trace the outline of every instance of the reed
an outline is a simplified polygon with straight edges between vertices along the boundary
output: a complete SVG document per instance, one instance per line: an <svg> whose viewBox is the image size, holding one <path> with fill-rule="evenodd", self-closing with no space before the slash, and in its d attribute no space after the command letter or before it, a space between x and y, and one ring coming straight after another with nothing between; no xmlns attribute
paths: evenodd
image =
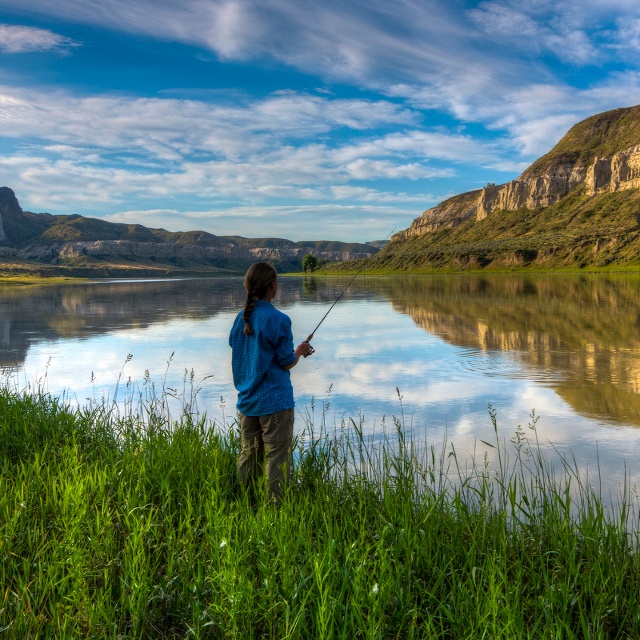
<svg viewBox="0 0 640 640"><path fill-rule="evenodd" d="M640 638L640 624L637 496L626 486L616 504L609 506L569 460L559 457L553 465L535 443L535 416L529 430L518 428L510 443L500 439L495 412L489 412L495 428L496 467L486 461L464 463L448 442L437 448L415 441L400 417L368 437L361 421L349 419L330 429L322 406L306 411L296 445L291 482L280 509L261 501L256 508L236 483L235 466L239 443L236 425L219 425L198 414L191 400L172 418L164 401L152 402L146 397L119 407L104 401L76 408L42 391L19 391L6 384L0 391L0 633L7 638L501 638Z"/></svg>

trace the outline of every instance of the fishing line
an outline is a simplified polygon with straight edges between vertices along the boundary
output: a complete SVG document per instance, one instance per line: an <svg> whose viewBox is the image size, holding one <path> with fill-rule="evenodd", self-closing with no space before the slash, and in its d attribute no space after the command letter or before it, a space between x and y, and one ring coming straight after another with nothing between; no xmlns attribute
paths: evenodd
<svg viewBox="0 0 640 640"><path fill-rule="evenodd" d="M342 291L334 301L328 310L324 315L318 324L308 337L307 336L306 342L310 342L314 335L318 329L335 306L349 288L358 275L364 270L365 266L363 265L354 275ZM388 235L381 241L384 242L394 233L396 227L394 227ZM316 351L312 347L309 352L304 356L305 358L311 355Z"/></svg>

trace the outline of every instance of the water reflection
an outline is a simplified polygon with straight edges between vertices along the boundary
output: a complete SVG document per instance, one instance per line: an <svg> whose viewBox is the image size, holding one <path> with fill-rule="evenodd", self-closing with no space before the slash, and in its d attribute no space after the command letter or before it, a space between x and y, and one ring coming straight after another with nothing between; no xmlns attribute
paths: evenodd
<svg viewBox="0 0 640 640"><path fill-rule="evenodd" d="M609 423L640 426L640 276L522 276L518 275L454 276L359 277L318 333L320 352L296 383L301 395L310 399L341 379L347 408L381 415L387 402L380 389L400 385L415 408L425 404L428 384L430 407L440 402L456 405L455 414L469 414L470 382L483 392L481 404L486 408L486 388L497 385L487 381L493 378L508 381L514 394L531 382L551 389L579 414ZM54 286L4 287L0 290L0 365L22 367L30 354L39 369L52 352L69 365L80 361L85 350L88 368L98 357L113 382L126 354L135 348L151 350L150 343L157 341L162 363L178 343L189 346L183 365L187 368L200 361L207 375L214 368L219 377L227 376L228 349L225 336L233 316L245 301L241 277L199 280L105 282ZM293 316L299 339L313 328L350 278L283 278L277 304ZM405 315L424 331L421 340L398 320ZM440 356L442 348L427 341L432 335L457 349ZM230 380L216 390L231 398ZM114 359L110 374L105 363L109 357ZM88 378L93 368L78 374Z"/></svg>
<svg viewBox="0 0 640 640"><path fill-rule="evenodd" d="M552 446L574 458L583 470L598 468L614 492L625 479L640 483L640 319L640 277L632 276L492 276L358 277L316 334L316 354L292 371L298 414L317 416L329 405L327 423L340 425L345 416L364 417L363 425L369 435L402 413L419 441L439 444L446 435L460 454L488 455L489 463L496 452L480 445L496 438L486 410L489 402L497 409L501 437L509 440L518 424L526 426L532 408L541 418L536 431L544 448ZM81 403L111 396L116 380L122 375L121 393L126 394L144 385L181 390L194 373L198 391L198 407L211 419L226 421L235 414L228 336L233 319L245 302L241 277L200 280L112 282L0 289L0 365L12 367L21 383L47 379L46 387L55 395L67 390ZM351 278L282 278L276 305L292 317L295 340L302 340L317 324ZM304 421L297 418L297 429L304 429Z"/></svg>
<svg viewBox="0 0 640 640"><path fill-rule="evenodd" d="M590 417L640 425L640 276L526 276L496 275L491 277L468 276L399 277L367 280L363 286L374 289L388 298L396 310L411 317L417 325L453 344L471 349L465 360L466 366L484 366L486 359L473 357L473 350L481 354L493 351L508 352L526 366L523 372L514 371L512 376L525 375L551 387L578 412Z"/></svg>
<svg viewBox="0 0 640 640"><path fill-rule="evenodd" d="M177 318L196 320L211 318L224 311L236 311L245 303L241 277L199 279L131 281L108 281L59 285L0 286L0 366L7 367L23 364L31 346L42 342L60 339L86 339L112 331L141 329ZM318 288L315 282L304 279L302 288L288 286L281 289L279 302L288 305L303 299L321 302L329 299L332 292L325 287Z"/></svg>

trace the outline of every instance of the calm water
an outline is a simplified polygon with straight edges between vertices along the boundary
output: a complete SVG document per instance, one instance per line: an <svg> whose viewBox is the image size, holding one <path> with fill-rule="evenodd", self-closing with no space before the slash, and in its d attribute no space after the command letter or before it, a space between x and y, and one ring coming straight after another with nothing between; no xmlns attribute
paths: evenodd
<svg viewBox="0 0 640 640"><path fill-rule="evenodd" d="M344 416L362 417L369 431L402 414L417 436L439 444L445 436L461 451L483 450L480 440L493 439L487 409L489 403L496 409L501 435L509 440L519 423L526 427L533 408L538 416L537 431L542 442L574 456L581 466L593 468L597 458L606 481L613 486L627 472L640 483L640 278L633 276L475 276L359 277L320 328L313 342L317 353L292 370L298 410L304 414L328 408L329 421L338 425ZM0 364L22 386L40 381L50 390L82 403L88 398L113 397L117 378L121 376L120 390L152 384L182 390L193 373L199 408L213 418L229 420L234 414L235 394L231 380L228 331L244 299L241 277L200 280L113 282L0 289ZM349 279L281 278L276 305L292 317L296 343L314 328Z"/></svg>

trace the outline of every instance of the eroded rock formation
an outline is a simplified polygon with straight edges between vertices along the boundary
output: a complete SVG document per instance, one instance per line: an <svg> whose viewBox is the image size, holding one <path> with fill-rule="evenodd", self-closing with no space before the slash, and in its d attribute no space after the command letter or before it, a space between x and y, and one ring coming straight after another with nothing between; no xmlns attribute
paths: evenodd
<svg viewBox="0 0 640 640"><path fill-rule="evenodd" d="M124 225L110 225L104 222L98 227L90 219L79 216L56 216L23 212L13 191L3 186L0 190L0 257L17 256L24 260L50 264L70 263L75 259L86 257L108 262L114 259L122 259L128 262L147 261L171 262L175 264L198 263L209 266L222 259L227 267L245 269L247 261L266 260L277 263L300 263L305 254L310 254L330 262L356 260L370 257L378 251L378 247L347 243L333 242L309 243L272 239L245 241L241 238L217 236L195 232L191 234L191 241L184 241L183 235L136 226L132 231L136 238L100 239L100 234L112 237L118 233L132 235L129 228L123 229ZM93 239L82 239L85 233ZM72 226L79 221L83 224Z"/></svg>
<svg viewBox="0 0 640 640"><path fill-rule="evenodd" d="M92 241L56 242L30 246L20 250L17 254L22 258L40 261L62 260L84 256L99 258L154 259L166 260L171 259L181 259L198 261L222 258L237 260L261 260L278 261L301 260L307 252L330 261L359 259L369 257L376 251L365 253L330 251L319 251L312 248L292 248L248 247L232 243L219 246L212 246L189 244L184 245L167 242L138 242L126 240L100 240Z"/></svg>
<svg viewBox="0 0 640 640"><path fill-rule="evenodd" d="M558 156L548 163L542 174L534 164L517 179L502 185L488 185L482 189L455 196L426 211L411 224L409 228L397 234L394 238L402 239L431 232L443 228L452 228L469 220L482 220L495 210L516 211L520 209L535 210L553 205L579 185L584 184L588 195L606 192L612 192L640 188L640 143L606 157L595 156L589 163L578 157Z"/></svg>
<svg viewBox="0 0 640 640"><path fill-rule="evenodd" d="M19 204L13 191L7 187L0 187L0 244L7 242L7 238L3 224L3 217L7 215L11 209L21 211Z"/></svg>

